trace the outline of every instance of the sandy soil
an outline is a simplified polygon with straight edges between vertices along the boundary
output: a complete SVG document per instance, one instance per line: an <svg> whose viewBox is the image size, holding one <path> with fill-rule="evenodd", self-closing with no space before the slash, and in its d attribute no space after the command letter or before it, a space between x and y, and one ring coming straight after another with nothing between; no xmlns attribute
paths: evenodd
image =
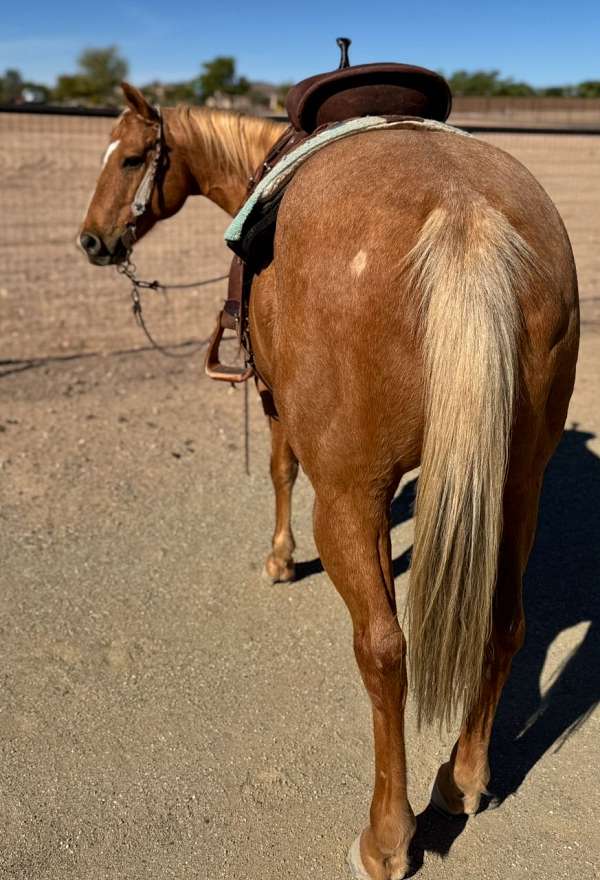
<svg viewBox="0 0 600 880"><path fill-rule="evenodd" d="M0 671L0 744L2 768L0 783L0 879L15 880L198 880L344 878L346 849L366 820L373 774L369 707L355 668L348 615L319 563L311 535L311 489L301 477L294 502L299 580L291 585L271 586L260 578L273 524L266 430L256 401L251 408L252 476L242 474L242 395L204 380L199 356L177 362L145 353L96 357L7 372L0 382ZM581 263L585 324L579 374L565 437L546 479L539 532L527 579L528 636L501 706L493 748L493 788L501 803L466 823L440 820L427 808L430 786L452 738L416 731L413 704L408 707L407 735L411 801L420 821L413 858L423 880L534 878L538 880L593 880L600 872L600 846L597 830L600 671L600 413L598 407L600 340L593 297L598 281L590 198L599 179L573 154L562 170L548 157ZM16 321L14 351L23 353L34 330L37 350L60 325L42 326L68 302L69 289L57 268L67 266L62 219L54 235L40 222L34 253L55 254L57 269L47 293L55 297L55 311L38 304L39 323L26 333ZM406 592L414 473L404 480L394 506L393 548L400 601ZM84 268L68 250L70 285ZM198 310L199 328L212 317L212 302ZM104 313L105 304L92 297L89 308ZM570 187L581 168L581 185L567 198Z"/></svg>
<svg viewBox="0 0 600 880"><path fill-rule="evenodd" d="M311 490L301 478L294 503L300 579L292 585L270 586L260 577L272 527L266 432L257 404L252 404L252 476L243 475L241 395L202 379L198 360L177 364L148 353L59 364L12 374L0 381L1 434L0 629L0 747L2 751L0 877L12 880L218 878L343 878L345 850L367 815L372 769L369 708L355 669L348 616L318 561L311 535ZM599 583L600 417L597 404L600 334L587 331L567 434L547 478L538 539L528 578L528 640L503 701L493 752L494 789L504 803L464 824L439 820L426 809L431 782L451 743L431 731L417 734L410 704L407 728L411 800L420 818L415 858L423 878L596 878L600 864L597 818L600 715L591 713L600 695ZM400 600L406 591L413 482L410 474L394 505L394 554Z"/></svg>

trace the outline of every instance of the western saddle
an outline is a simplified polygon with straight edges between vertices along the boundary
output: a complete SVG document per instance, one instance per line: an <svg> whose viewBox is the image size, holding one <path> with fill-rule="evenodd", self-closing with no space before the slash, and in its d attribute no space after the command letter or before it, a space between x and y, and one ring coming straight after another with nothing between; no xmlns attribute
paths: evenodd
<svg viewBox="0 0 600 880"><path fill-rule="evenodd" d="M249 196L264 176L286 155L311 136L334 124L362 116L380 116L388 118L411 117L445 122L450 113L452 100L450 89L445 79L437 73L421 67L395 63L379 63L350 66L348 52L351 41L347 38L337 38L342 57L338 69L304 79L290 89L285 103L290 124L250 180L248 187ZM205 364L206 373L211 378L232 383L244 382L254 375L266 415L277 417L271 391L256 370L248 324L248 304L253 277L271 261L275 223L282 192L268 211L250 225L233 259L229 277L228 296L210 341ZM219 346L225 330L235 330L245 354L245 368L221 364L219 357Z"/></svg>

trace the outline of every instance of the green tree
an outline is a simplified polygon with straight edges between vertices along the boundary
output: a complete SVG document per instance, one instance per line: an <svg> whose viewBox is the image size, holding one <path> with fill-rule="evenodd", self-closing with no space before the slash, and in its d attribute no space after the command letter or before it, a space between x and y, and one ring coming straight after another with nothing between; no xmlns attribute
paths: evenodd
<svg viewBox="0 0 600 880"><path fill-rule="evenodd" d="M0 102L9 104L16 103L20 100L24 83L21 75L19 71L15 69L6 69L4 74L0 79Z"/></svg>
<svg viewBox="0 0 600 880"><path fill-rule="evenodd" d="M59 103L102 103L94 100L97 96L94 93L93 86L87 78L79 74L71 75L64 74L58 77L52 93L53 99Z"/></svg>
<svg viewBox="0 0 600 880"><path fill-rule="evenodd" d="M219 56L212 60L202 64L203 69L198 79L198 84L201 97L203 101L219 92L226 94L246 94L250 89L250 82L244 77L236 77L236 63L234 58L230 56Z"/></svg>
<svg viewBox="0 0 600 880"><path fill-rule="evenodd" d="M169 105L182 103L187 104L195 104L199 103L199 98L198 91L193 81L186 81L182 82L170 83L164 85L164 102Z"/></svg>
<svg viewBox="0 0 600 880"><path fill-rule="evenodd" d="M600 97L600 80L590 80L580 83L576 88L576 94L578 97L595 98Z"/></svg>
<svg viewBox="0 0 600 880"><path fill-rule="evenodd" d="M286 101L287 95L294 83L288 82L284 82L277 87L277 99L278 107L282 109L285 108Z"/></svg>
<svg viewBox="0 0 600 880"><path fill-rule="evenodd" d="M473 95L478 96L490 96L495 94L498 87L499 71L495 70L489 71L478 71L470 72L463 70L458 70L449 77L448 81L452 90L453 94L463 96Z"/></svg>
<svg viewBox="0 0 600 880"><path fill-rule="evenodd" d="M532 96L536 94L535 88L524 82L514 81L508 77L507 79L499 80L497 86L496 95L505 96Z"/></svg>
<svg viewBox="0 0 600 880"><path fill-rule="evenodd" d="M78 59L78 65L83 76L87 78L96 93L103 98L111 98L119 85L126 77L128 72L128 62L120 56L116 45L101 49L90 48L83 51Z"/></svg>
<svg viewBox="0 0 600 880"><path fill-rule="evenodd" d="M572 94L572 87L568 86L550 86L546 87L543 87L538 90L538 92L541 96L548 97L563 97Z"/></svg>
<svg viewBox="0 0 600 880"><path fill-rule="evenodd" d="M468 72L464 70L458 70L448 80L454 95L493 96L524 96L536 94L536 89L524 82L516 82L510 78L501 78L498 70Z"/></svg>
<svg viewBox="0 0 600 880"><path fill-rule="evenodd" d="M128 71L128 62L119 55L117 47L110 46L106 48L90 48L83 51L78 59L78 70L75 74L59 76L54 90L54 98L59 101L82 101L86 103L105 104L116 104L119 100L117 88L121 81L126 78Z"/></svg>

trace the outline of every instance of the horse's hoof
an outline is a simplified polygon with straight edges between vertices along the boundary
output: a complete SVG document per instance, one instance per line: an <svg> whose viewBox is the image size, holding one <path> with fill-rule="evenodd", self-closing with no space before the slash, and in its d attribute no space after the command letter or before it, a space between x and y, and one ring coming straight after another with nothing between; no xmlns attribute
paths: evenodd
<svg viewBox="0 0 600 880"><path fill-rule="evenodd" d="M453 810L447 802L436 781L431 792L430 804L438 813L446 818L453 819L475 815L479 810L481 793L464 797L461 809L457 810Z"/></svg>
<svg viewBox="0 0 600 880"><path fill-rule="evenodd" d="M407 875L408 867L406 858L390 857L374 864L373 871L373 875L368 873L363 861L361 853L361 834L355 840L350 848L347 857L347 861L354 880L383 880L384 876L387 880L401 880Z"/></svg>
<svg viewBox="0 0 600 880"><path fill-rule="evenodd" d="M286 561L278 558L271 554L267 557L263 574L263 576L273 584L278 583L285 583L293 581L295 576L295 566L292 560Z"/></svg>
<svg viewBox="0 0 600 880"><path fill-rule="evenodd" d="M360 843L361 835L359 834L349 849L347 857L347 862L353 877L357 880L371 880L363 864L360 849Z"/></svg>

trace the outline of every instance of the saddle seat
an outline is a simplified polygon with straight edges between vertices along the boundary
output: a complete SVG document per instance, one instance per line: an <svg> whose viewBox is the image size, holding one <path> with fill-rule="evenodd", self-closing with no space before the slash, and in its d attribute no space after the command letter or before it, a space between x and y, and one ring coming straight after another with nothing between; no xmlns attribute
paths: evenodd
<svg viewBox="0 0 600 880"><path fill-rule="evenodd" d="M374 63L346 67L304 79L290 89L286 102L286 109L290 121L295 130L310 134L317 128L325 125L367 115L380 116L413 116L445 122L450 114L452 101L450 89L445 79L433 71L421 67L397 63Z"/></svg>

